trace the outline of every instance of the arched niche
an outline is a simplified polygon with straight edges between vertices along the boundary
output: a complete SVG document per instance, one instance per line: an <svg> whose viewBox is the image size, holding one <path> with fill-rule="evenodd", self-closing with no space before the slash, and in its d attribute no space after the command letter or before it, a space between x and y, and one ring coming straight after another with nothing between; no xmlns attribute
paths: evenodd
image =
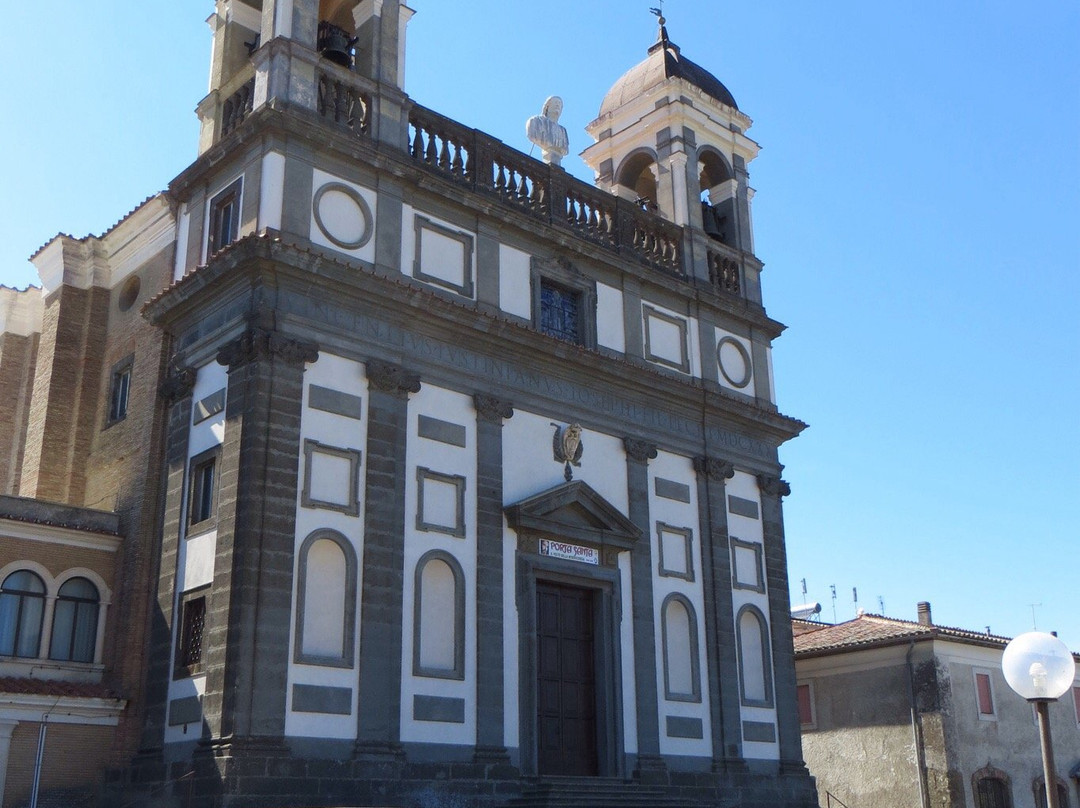
<svg viewBox="0 0 1080 808"><path fill-rule="evenodd" d="M616 184L630 191L634 196L634 200L640 200L643 207L648 210L655 212L658 207L656 155L650 150L644 148L631 153L625 158L616 173Z"/></svg>
<svg viewBox="0 0 1080 808"><path fill-rule="evenodd" d="M729 246L737 247L735 222L736 210L736 189L732 170L726 158L714 148L706 146L698 151L698 172L701 197L703 228L710 237Z"/></svg>

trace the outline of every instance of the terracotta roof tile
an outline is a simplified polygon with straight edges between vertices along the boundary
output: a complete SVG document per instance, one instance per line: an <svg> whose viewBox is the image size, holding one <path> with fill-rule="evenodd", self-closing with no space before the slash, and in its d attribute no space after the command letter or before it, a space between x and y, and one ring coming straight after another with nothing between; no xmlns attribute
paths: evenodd
<svg viewBox="0 0 1080 808"><path fill-rule="evenodd" d="M63 697L109 699L120 699L118 695L102 684L31 678L0 677L0 695L33 695Z"/></svg>
<svg viewBox="0 0 1080 808"><path fill-rule="evenodd" d="M864 614L853 620L837 624L823 624L816 630L807 627L808 621L793 621L794 645L797 656L907 642L913 639L948 639L976 644L1003 647L1009 641L1007 637L937 625L930 625L869 614Z"/></svg>

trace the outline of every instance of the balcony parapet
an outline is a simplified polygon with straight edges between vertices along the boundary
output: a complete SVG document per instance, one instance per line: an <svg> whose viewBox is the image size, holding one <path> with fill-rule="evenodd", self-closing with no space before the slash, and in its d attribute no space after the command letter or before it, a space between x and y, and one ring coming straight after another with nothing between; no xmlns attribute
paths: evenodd
<svg viewBox="0 0 1080 808"><path fill-rule="evenodd" d="M409 118L409 153L416 163L482 193L493 195L533 217L573 233L600 246L644 262L659 270L681 277L689 275L684 266L683 228L567 174L563 169L545 164L509 147L485 133L466 127L427 108L417 105L412 107Z"/></svg>

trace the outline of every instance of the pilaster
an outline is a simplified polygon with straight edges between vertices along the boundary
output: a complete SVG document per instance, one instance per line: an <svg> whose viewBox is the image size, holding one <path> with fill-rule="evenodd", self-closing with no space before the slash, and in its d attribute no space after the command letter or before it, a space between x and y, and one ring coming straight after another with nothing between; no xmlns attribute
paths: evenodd
<svg viewBox="0 0 1080 808"><path fill-rule="evenodd" d="M761 498L766 578L768 591L770 628L773 653L773 670L781 772L791 774L807 774L801 744L801 730L799 725L793 642L790 614L786 553L782 511L782 498L791 494L790 485L781 479L767 475L758 475L757 480Z"/></svg>
<svg viewBox="0 0 1080 808"><path fill-rule="evenodd" d="M157 606L151 619L149 632L145 697L145 713L141 745L143 751L161 749L166 725L175 615L177 569L192 406L192 393L195 381L195 371L185 368L174 368L165 378L159 389L159 397L167 412L164 483L165 494L158 565Z"/></svg>
<svg viewBox="0 0 1080 808"><path fill-rule="evenodd" d="M268 327L256 318L246 332L218 352L218 362L229 368L224 441L221 452L217 546L214 577L206 620L206 688L203 710L213 738L236 740L259 738L273 740L283 738L291 619L295 518L304 364L318 360L318 346L298 341Z"/></svg>
<svg viewBox="0 0 1080 808"><path fill-rule="evenodd" d="M369 360L366 366L369 385L365 530L360 638L360 658L356 754L360 759L376 763L400 761L400 721L404 564L406 443L408 438L408 396L421 390L419 377L399 366L376 360Z"/></svg>
<svg viewBox="0 0 1080 808"><path fill-rule="evenodd" d="M508 761L505 745L504 688L503 670L504 658L503 570L504 552L503 521L503 456L502 429L504 421L515 414L510 403L486 394L475 394L474 401L477 417L477 634L477 761Z"/></svg>
<svg viewBox="0 0 1080 808"><path fill-rule="evenodd" d="M733 614L731 558L727 520L726 481L735 475L732 463L713 457L694 457L693 465L697 473L698 499L703 540L702 547L706 630L705 634L712 732L713 766L715 771L741 771L747 769L742 756L742 741L736 635Z"/></svg>
<svg viewBox="0 0 1080 808"><path fill-rule="evenodd" d="M624 441L627 463L629 518L642 532L642 539L631 553L632 614L638 738L637 776L642 783L662 781L666 778L666 766L660 754L659 737L659 716L656 665L656 632L653 596L653 568L648 481L648 461L658 456L655 444L628 436Z"/></svg>

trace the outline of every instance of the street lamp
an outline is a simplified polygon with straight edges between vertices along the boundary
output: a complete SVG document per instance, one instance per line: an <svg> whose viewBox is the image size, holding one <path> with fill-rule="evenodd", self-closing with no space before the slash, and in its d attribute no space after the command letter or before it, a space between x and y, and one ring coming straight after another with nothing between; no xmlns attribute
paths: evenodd
<svg viewBox="0 0 1080 808"><path fill-rule="evenodd" d="M1002 672L1011 689L1036 706L1040 731L1047 803L1048 808L1059 808L1057 781L1051 744L1048 704L1064 695L1073 684L1075 677L1075 663L1071 653L1063 642L1054 635L1033 631L1018 636L1008 643L1002 656Z"/></svg>

